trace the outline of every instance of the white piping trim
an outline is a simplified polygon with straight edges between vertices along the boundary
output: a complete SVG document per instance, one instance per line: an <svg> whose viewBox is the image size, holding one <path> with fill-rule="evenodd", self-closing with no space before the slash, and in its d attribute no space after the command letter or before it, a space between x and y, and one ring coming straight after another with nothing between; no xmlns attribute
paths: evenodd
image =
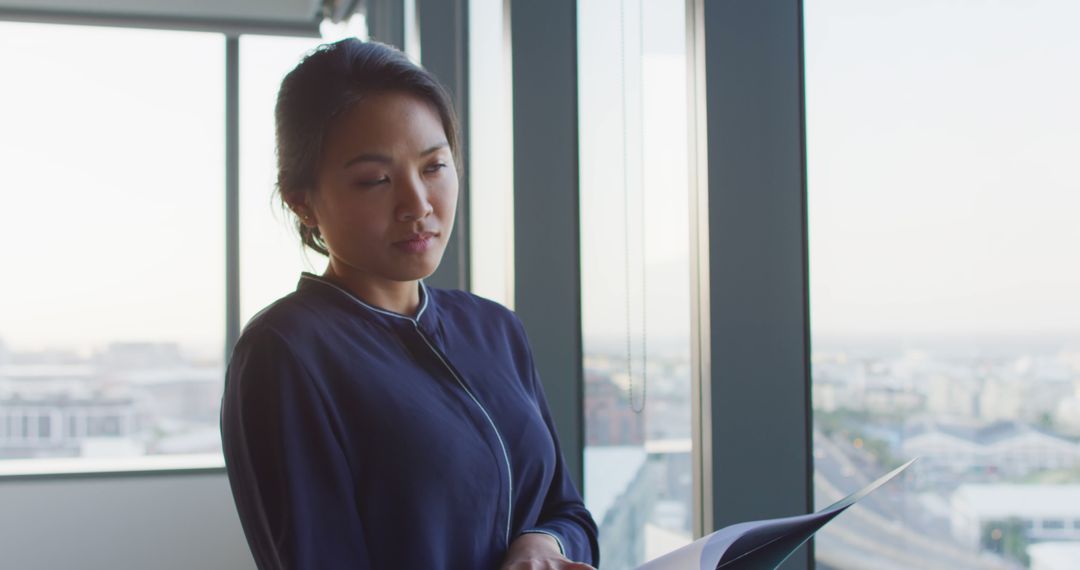
<svg viewBox="0 0 1080 570"><path fill-rule="evenodd" d="M560 555L566 556L566 551L563 543L560 537L554 533L546 530L540 529L528 529L521 532L521 534L526 534L530 533L541 534L547 535L553 538L556 542L560 550Z"/></svg>
<svg viewBox="0 0 1080 570"><path fill-rule="evenodd" d="M508 477L508 506L506 530L506 541L508 547L510 542L510 530L512 517L513 485L513 479L512 468L506 445L495 423L485 408L466 386L434 346L429 341L417 325L416 329L419 335L452 375L465 392L474 402L479 408L493 429L501 447L506 464Z"/></svg>
<svg viewBox="0 0 1080 570"><path fill-rule="evenodd" d="M342 292L352 300L364 307L374 312L389 316L407 320L416 324L421 317L428 304L429 294L423 280L419 280L420 286L424 293L422 306L415 317L410 317L375 307L368 304L361 300L353 294L338 286L330 282L313 275L306 274L302 274L300 278L326 285Z"/></svg>

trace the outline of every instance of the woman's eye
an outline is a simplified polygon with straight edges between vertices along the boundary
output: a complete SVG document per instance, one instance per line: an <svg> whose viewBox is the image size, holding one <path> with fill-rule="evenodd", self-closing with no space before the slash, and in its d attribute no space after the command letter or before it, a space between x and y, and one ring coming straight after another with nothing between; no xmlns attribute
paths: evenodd
<svg viewBox="0 0 1080 570"><path fill-rule="evenodd" d="M371 187L376 186L383 183L389 182L389 178L385 176L377 179L367 180L363 180L357 183L362 186Z"/></svg>
<svg viewBox="0 0 1080 570"><path fill-rule="evenodd" d="M447 164L443 163L437 163L427 167L426 170L427 172L432 173L447 167Z"/></svg>

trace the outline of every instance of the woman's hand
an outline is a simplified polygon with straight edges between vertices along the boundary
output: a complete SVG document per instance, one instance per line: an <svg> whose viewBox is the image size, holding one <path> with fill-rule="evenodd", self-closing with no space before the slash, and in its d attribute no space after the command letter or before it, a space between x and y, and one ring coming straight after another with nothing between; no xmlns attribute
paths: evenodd
<svg viewBox="0 0 1080 570"><path fill-rule="evenodd" d="M561 555L558 544L553 537L542 533L524 533L512 542L500 570L595 570L591 565L572 561Z"/></svg>

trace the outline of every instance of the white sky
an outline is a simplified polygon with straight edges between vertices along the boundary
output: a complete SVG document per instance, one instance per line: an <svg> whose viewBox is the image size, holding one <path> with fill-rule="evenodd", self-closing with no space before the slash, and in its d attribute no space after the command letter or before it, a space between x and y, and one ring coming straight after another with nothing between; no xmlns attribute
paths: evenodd
<svg viewBox="0 0 1080 570"><path fill-rule="evenodd" d="M6 215L0 227L0 265L5 273L0 298L0 338L10 346L81 345L112 340L185 340L206 347L222 347L224 304L223 191L224 169L224 41L220 35L137 30L0 23L0 72L5 84L0 93L0 177Z"/></svg>
<svg viewBox="0 0 1080 570"><path fill-rule="evenodd" d="M1080 37L1072 28L1080 18L1080 3L1069 1L914 0L910 1L813 0L806 3L806 58L813 326L816 332L1024 332L1080 329L1080 174L1075 165L1080 154ZM0 262L5 278L0 303L0 339L14 347L99 344L113 340L175 340L210 351L221 351L224 312L223 189L223 39L210 34L0 23L0 69L7 88L0 90L0 181L8 214L0 229ZM627 125L632 137L644 135L646 169L629 180L633 206L645 188L649 334L678 337L687 334L684 110L665 102L684 100L678 28L654 15L646 18L645 88L639 94L646 121ZM581 38L583 273L587 335L625 335L625 300L608 289L624 282L620 108L597 103L617 94L620 67L596 58L612 50L616 29L597 20ZM307 268L293 235L270 207L273 179L272 104L280 77L314 41L252 37L241 43L243 318L294 287L299 270ZM478 281L498 291L508 287L499 262L484 261ZM504 169L485 178L494 184L510 175ZM600 3L585 3L581 22ZM505 248L489 248L488 256L505 256ZM510 231L501 225L487 243Z"/></svg>
<svg viewBox="0 0 1080 570"><path fill-rule="evenodd" d="M685 39L680 5L656 0L626 2L623 17L628 34L620 36L619 0L595 0L578 4L579 107L583 329L586 340L625 340L628 326L627 289L630 297L629 324L631 340L638 354L643 325L649 339L689 343L689 266L688 191ZM646 213L645 226L641 225L642 207ZM631 252L628 269L626 251Z"/></svg>
<svg viewBox="0 0 1080 570"><path fill-rule="evenodd" d="M1080 36L1074 29L1080 18L1080 3L1070 0L907 0L903 1L813 0L806 3L806 62L811 268L812 320L815 332L1016 333L1080 330L1080 172L1076 167L1080 149Z"/></svg>

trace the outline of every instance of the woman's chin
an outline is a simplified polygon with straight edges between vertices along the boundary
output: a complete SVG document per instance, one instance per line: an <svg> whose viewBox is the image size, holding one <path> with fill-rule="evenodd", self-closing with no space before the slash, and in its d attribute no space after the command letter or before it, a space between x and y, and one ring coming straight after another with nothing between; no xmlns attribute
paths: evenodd
<svg viewBox="0 0 1080 570"><path fill-rule="evenodd" d="M421 258L413 259L411 263L403 263L393 271L393 279L399 281L413 281L426 278L435 273L439 266L441 261L441 253L439 256L430 258Z"/></svg>

